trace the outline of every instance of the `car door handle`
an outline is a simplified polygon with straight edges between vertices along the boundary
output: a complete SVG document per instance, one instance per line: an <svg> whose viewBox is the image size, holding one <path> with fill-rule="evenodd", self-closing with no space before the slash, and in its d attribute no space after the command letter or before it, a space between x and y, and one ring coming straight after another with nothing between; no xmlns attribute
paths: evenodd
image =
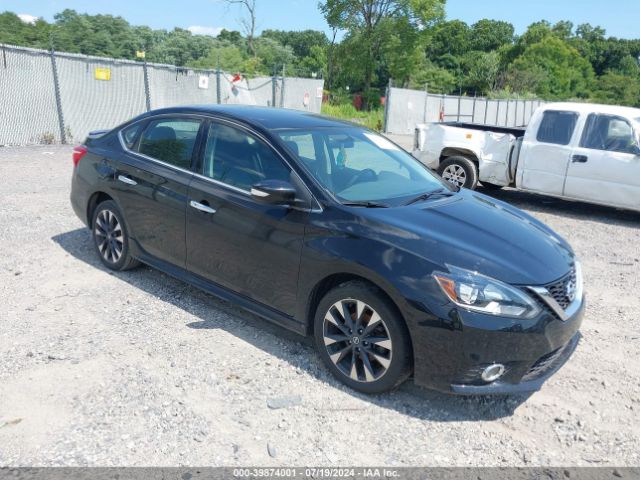
<svg viewBox="0 0 640 480"><path fill-rule="evenodd" d="M210 214L215 214L216 210L207 205L191 200L190 202L190 206L200 211Z"/></svg>
<svg viewBox="0 0 640 480"><path fill-rule="evenodd" d="M572 162L575 163L585 163L588 161L588 157L585 155L574 155L572 158Z"/></svg>
<svg viewBox="0 0 640 480"><path fill-rule="evenodd" d="M138 183L134 180L124 175L118 175L118 177L117 177L119 181L124 183L128 185L134 186Z"/></svg>

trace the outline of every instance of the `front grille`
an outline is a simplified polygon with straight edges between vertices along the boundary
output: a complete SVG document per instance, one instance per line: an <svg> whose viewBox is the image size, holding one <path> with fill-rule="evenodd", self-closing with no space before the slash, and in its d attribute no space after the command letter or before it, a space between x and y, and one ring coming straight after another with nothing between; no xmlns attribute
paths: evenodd
<svg viewBox="0 0 640 480"><path fill-rule="evenodd" d="M561 347L539 358L527 372L523 377L521 381L528 381L537 379L545 376L561 366L569 357L575 349L581 336L577 333L571 340Z"/></svg>
<svg viewBox="0 0 640 480"><path fill-rule="evenodd" d="M554 367L555 362L561 355L563 351L564 347L562 347L540 358L530 369L525 375L522 380L523 381L533 380L542 376L549 370Z"/></svg>
<svg viewBox="0 0 640 480"><path fill-rule="evenodd" d="M545 286L556 302L565 310L572 302L575 298L575 295L577 283L577 278L575 265L572 264L571 271L560 280Z"/></svg>

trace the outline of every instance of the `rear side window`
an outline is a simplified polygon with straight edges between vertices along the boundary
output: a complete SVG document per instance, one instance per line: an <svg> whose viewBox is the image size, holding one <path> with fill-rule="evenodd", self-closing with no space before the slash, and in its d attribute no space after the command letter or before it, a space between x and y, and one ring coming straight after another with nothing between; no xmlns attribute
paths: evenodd
<svg viewBox="0 0 640 480"><path fill-rule="evenodd" d="M537 141L547 143L562 145L568 145L574 132L578 117L578 114L574 112L558 111L545 111L537 135Z"/></svg>
<svg viewBox="0 0 640 480"><path fill-rule="evenodd" d="M201 121L194 119L184 119L165 119L152 121L143 132L139 143L138 152L150 157L183 169L190 169L192 156L197 136Z"/></svg>
<svg viewBox="0 0 640 480"><path fill-rule="evenodd" d="M588 117L579 146L590 149L601 150L624 153L635 153L635 141L633 129L629 123L624 119L616 116L592 114Z"/></svg>

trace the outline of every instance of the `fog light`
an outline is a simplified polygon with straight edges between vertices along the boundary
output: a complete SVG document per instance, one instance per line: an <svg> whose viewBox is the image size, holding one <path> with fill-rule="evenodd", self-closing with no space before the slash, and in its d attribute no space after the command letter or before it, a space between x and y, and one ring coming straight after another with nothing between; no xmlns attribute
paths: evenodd
<svg viewBox="0 0 640 480"><path fill-rule="evenodd" d="M489 383L495 381L501 377L505 373L505 369L504 365L500 364L493 364L486 367L483 371L481 375L482 380Z"/></svg>

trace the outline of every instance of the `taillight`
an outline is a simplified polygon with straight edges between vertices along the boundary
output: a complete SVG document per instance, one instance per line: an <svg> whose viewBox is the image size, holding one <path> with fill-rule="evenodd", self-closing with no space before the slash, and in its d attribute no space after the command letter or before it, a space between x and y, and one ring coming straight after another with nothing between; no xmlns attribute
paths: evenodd
<svg viewBox="0 0 640 480"><path fill-rule="evenodd" d="M87 148L83 145L79 145L79 146L74 147L72 155L74 167L76 167L87 152Z"/></svg>

